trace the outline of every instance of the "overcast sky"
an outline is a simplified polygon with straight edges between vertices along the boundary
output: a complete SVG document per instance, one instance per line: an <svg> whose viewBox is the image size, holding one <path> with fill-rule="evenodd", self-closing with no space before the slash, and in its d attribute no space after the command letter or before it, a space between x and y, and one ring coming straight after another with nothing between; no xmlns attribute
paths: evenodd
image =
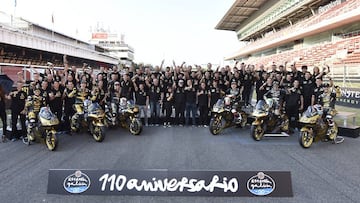
<svg viewBox="0 0 360 203"><path fill-rule="evenodd" d="M178 64L184 61L190 64L205 64L209 62L216 64L221 63L224 57L239 49L240 45L234 32L214 30L214 28L234 2L236 0L103 0L99 1L79 0L16 0L17 5L14 9L15 0L0 0L0 10L10 14L14 13L19 16L51 29L53 27L51 17L53 13L54 17L54 30L61 32L67 35L73 36L88 42L90 38L90 28L95 27L98 23L106 29L110 28L113 32L125 34L125 41L135 49L135 61L138 62L150 63L154 65L160 64L161 60L165 58L167 64L172 63L173 58Z"/></svg>

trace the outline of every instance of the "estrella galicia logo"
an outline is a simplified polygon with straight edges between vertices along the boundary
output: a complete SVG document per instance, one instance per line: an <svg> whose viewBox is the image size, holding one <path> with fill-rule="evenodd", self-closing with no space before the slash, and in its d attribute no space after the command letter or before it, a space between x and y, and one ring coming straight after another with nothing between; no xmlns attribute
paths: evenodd
<svg viewBox="0 0 360 203"><path fill-rule="evenodd" d="M275 181L268 175L262 172L260 172L256 175L250 178L247 182L247 189L253 194L259 196L264 196L269 194L273 192L275 188Z"/></svg>
<svg viewBox="0 0 360 203"><path fill-rule="evenodd" d="M70 193L77 194L84 192L90 187L90 180L88 176L80 171L81 170L78 170L74 173L65 178L64 183L63 181L63 186L66 191Z"/></svg>

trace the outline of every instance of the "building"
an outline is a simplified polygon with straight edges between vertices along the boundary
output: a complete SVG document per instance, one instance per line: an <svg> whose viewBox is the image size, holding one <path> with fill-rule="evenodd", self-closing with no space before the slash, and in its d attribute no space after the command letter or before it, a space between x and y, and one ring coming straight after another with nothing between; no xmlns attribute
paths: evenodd
<svg viewBox="0 0 360 203"><path fill-rule="evenodd" d="M125 36L121 34L120 38L119 35L115 33L111 33L105 30L100 28L96 28L93 32L91 38L90 43L100 47L103 48L105 53L109 55L118 59L119 59L120 63L126 65L131 65L134 59L134 50L130 45L126 44L124 40Z"/></svg>
<svg viewBox="0 0 360 203"><path fill-rule="evenodd" d="M296 62L297 66L305 65L312 66L324 63L330 64L336 67L348 66L347 73L344 73L344 68L339 68L331 74L359 74L358 66L360 63L360 1L356 0L259 0L252 1L241 0L236 0L232 6L216 26L216 29L222 30L226 30L235 32L239 40L245 45L226 59L235 59L247 63L268 65L273 63Z"/></svg>
<svg viewBox="0 0 360 203"><path fill-rule="evenodd" d="M53 63L55 67L64 67L63 60L65 55L70 65L82 67L83 63L86 63L95 68L100 66L109 67L120 64L118 58L107 54L102 48L61 33L36 24L27 20L20 18L14 18L11 16L4 13L0 12L0 71L2 74L6 74L14 80L16 80L16 73L21 70L30 65L36 68L42 68L46 67L48 62Z"/></svg>

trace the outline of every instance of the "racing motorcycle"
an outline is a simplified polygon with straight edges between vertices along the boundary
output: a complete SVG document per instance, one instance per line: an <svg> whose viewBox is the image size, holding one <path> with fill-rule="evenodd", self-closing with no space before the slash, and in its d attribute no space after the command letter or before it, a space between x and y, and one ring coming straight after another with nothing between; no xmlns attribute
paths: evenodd
<svg viewBox="0 0 360 203"><path fill-rule="evenodd" d="M97 102L91 102L91 100L87 99L84 101L82 106L79 101L73 105L76 112L71 119L71 130L74 132L79 132L81 127L89 130L90 133L97 142L101 142L104 140L105 136L105 130L104 119L105 115L104 111L101 107Z"/></svg>
<svg viewBox="0 0 360 203"><path fill-rule="evenodd" d="M338 128L336 122L332 119L336 112L335 110L330 108L325 113L322 106L318 104L313 106L309 106L302 116L299 121L301 126L303 126L300 131L299 142L302 147L307 148L311 146L313 142L330 140L336 143L336 140L338 132Z"/></svg>
<svg viewBox="0 0 360 203"><path fill-rule="evenodd" d="M275 108L274 102L275 102L273 98L266 98L265 100L261 100L256 104L254 112L252 114L255 120L253 122L251 126L251 136L252 136L254 140L259 141L263 138L265 133L269 133L288 132L289 128L289 121L288 117L283 113L282 112L281 114L279 109Z"/></svg>
<svg viewBox="0 0 360 203"><path fill-rule="evenodd" d="M56 133L57 133L56 129L59 124L59 121L57 117L54 113L52 113L49 107L41 107L37 117L36 114L30 106L28 112L27 129L27 134L28 135L23 138L23 142L28 145L29 145L33 142L38 141L44 141L47 147L50 151L54 151L57 148L58 144L58 139Z"/></svg>
<svg viewBox="0 0 360 203"><path fill-rule="evenodd" d="M125 98L120 98L120 100L118 110L118 120L121 127L129 129L130 133L134 135L139 135L142 131L142 127L143 129L142 123L139 117L139 108L131 101L129 101Z"/></svg>
<svg viewBox="0 0 360 203"><path fill-rule="evenodd" d="M211 118L209 128L210 132L214 135L218 135L223 129L237 125L235 126L245 127L247 123L247 115L244 110L243 108L244 108L243 102L238 103L233 101L233 98L229 95L228 95L224 97L226 98L219 99L214 105L211 112Z"/></svg>

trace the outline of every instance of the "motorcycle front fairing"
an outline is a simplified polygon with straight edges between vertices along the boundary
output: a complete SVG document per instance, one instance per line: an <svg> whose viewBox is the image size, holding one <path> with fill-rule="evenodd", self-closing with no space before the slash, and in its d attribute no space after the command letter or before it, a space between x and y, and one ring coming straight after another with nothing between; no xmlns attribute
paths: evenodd
<svg viewBox="0 0 360 203"><path fill-rule="evenodd" d="M59 121L57 117L54 113L52 113L49 107L41 107L39 114L39 119L42 126L54 126L59 124Z"/></svg>
<svg viewBox="0 0 360 203"><path fill-rule="evenodd" d="M214 105L212 111L212 112L217 113L222 113L220 112L224 111L224 100L222 99L218 99L218 100Z"/></svg>
<svg viewBox="0 0 360 203"><path fill-rule="evenodd" d="M105 115L104 111L99 104L99 103L94 102L96 103L91 103L88 108L87 110L88 112L88 117L95 118L103 118Z"/></svg>
<svg viewBox="0 0 360 203"><path fill-rule="evenodd" d="M257 118L259 117L263 117L267 116L269 112L268 113L269 109L267 104L264 100L260 100L256 105L253 113L252 114L253 116Z"/></svg>

